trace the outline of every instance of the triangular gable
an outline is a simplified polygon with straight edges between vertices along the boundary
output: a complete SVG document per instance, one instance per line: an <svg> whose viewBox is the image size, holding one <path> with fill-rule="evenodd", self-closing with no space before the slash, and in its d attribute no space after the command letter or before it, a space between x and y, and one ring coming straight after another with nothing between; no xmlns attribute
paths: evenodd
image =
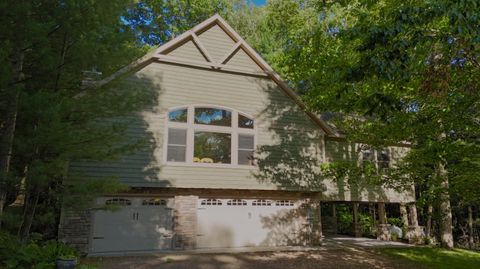
<svg viewBox="0 0 480 269"><path fill-rule="evenodd" d="M240 69L250 70L256 72L261 72L262 70L252 59L245 51L243 48L238 48L236 52L229 57L223 64L227 65L226 66L234 68L237 67Z"/></svg>
<svg viewBox="0 0 480 269"><path fill-rule="evenodd" d="M249 75L269 77L298 105L302 108L309 117L328 135L332 137L337 137L341 136L331 128L321 119L316 115L306 110L306 106L291 88L280 77L240 36L236 31L217 14L161 46L153 53L145 56L95 84L98 88L124 75L139 69L154 61L156 61L179 64L238 73ZM231 45L233 45L225 54L226 48Z"/></svg>
<svg viewBox="0 0 480 269"><path fill-rule="evenodd" d="M194 40L189 40L182 45L171 52L168 55L179 58L189 59L191 60L198 61L202 62L207 60L201 51L198 47L193 41Z"/></svg>
<svg viewBox="0 0 480 269"><path fill-rule="evenodd" d="M156 53L162 61L177 61L184 64L203 65L207 65L218 69L248 73L255 75L261 75L268 76L260 66L247 52L246 44L236 32L217 15L211 18L164 45L159 48Z"/></svg>
<svg viewBox="0 0 480 269"><path fill-rule="evenodd" d="M211 27L202 32L198 33L198 38L208 52L211 56L213 62L219 62L232 48L236 42L217 24L213 24Z"/></svg>

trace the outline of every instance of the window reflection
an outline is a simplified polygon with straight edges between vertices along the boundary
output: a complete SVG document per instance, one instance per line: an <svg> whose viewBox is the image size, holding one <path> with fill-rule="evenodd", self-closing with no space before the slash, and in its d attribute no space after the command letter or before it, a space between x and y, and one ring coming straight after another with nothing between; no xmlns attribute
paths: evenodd
<svg viewBox="0 0 480 269"><path fill-rule="evenodd" d="M206 132L195 132L194 143L194 156L193 161L200 163L231 163L231 134L224 133Z"/></svg>
<svg viewBox="0 0 480 269"><path fill-rule="evenodd" d="M251 119L247 117L240 114L238 116L238 127L242 128L246 128L253 129L254 127L254 121Z"/></svg>
<svg viewBox="0 0 480 269"><path fill-rule="evenodd" d="M209 108L197 107L199 108L195 108L195 123L200 124L212 125L221 126L231 126L232 115L230 111L222 109L213 108Z"/></svg>
<svg viewBox="0 0 480 269"><path fill-rule="evenodd" d="M170 111L168 115L169 119L169 121L176 122L187 122L187 117L188 115L186 107L181 109L177 109L177 110Z"/></svg>

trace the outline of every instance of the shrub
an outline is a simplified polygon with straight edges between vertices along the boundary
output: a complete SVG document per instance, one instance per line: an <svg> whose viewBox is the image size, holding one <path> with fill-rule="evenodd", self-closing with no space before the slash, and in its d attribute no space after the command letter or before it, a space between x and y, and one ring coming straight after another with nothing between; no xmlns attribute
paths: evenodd
<svg viewBox="0 0 480 269"><path fill-rule="evenodd" d="M351 213L349 208L343 205L338 205L340 206L337 206L338 233L341 234L352 234L353 217Z"/></svg>
<svg viewBox="0 0 480 269"><path fill-rule="evenodd" d="M399 218L388 218L387 221L388 224L394 225L401 228L404 226L403 221Z"/></svg>
<svg viewBox="0 0 480 269"><path fill-rule="evenodd" d="M359 216L359 220L361 224L362 232L362 234L368 236L375 237L376 233L376 227L374 226L374 222L372 217L370 214L364 213L360 213Z"/></svg>
<svg viewBox="0 0 480 269"><path fill-rule="evenodd" d="M53 240L44 242L41 243L35 240L31 240L23 245L17 237L7 233L0 233L0 268L4 268L8 269L13 268L24 269L22 268L50 269L54 269L56 260L59 256L67 257L78 256L76 251L62 243Z"/></svg>

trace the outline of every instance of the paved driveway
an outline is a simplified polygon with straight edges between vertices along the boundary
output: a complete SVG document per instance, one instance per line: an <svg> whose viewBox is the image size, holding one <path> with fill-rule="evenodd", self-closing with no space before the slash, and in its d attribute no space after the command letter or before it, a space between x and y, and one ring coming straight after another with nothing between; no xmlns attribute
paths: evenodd
<svg viewBox="0 0 480 269"><path fill-rule="evenodd" d="M399 260L377 254L372 250L376 247L401 247L405 245L391 244L386 244L376 240L340 237L327 239L323 247L315 249L275 251L247 252L235 253L200 253L152 254L97 258L90 259L90 261L98 264L102 269L151 269L155 268L176 269L189 269L193 268L206 269L263 269L286 268L304 269L313 268L336 268L340 269L347 268L361 269L374 268L386 268L399 269L422 268L417 265L407 261Z"/></svg>

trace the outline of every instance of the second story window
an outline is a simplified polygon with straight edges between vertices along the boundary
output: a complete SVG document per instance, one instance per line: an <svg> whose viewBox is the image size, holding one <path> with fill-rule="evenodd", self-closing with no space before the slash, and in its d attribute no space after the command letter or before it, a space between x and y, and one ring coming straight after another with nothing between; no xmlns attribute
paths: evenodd
<svg viewBox="0 0 480 269"><path fill-rule="evenodd" d="M232 165L249 166L254 165L255 135L255 128L254 119L234 110L223 108L204 106L187 106L181 108L173 109L168 112L166 133L167 133L165 158L167 163L182 163L194 165L205 166L217 165L224 166Z"/></svg>
<svg viewBox="0 0 480 269"><path fill-rule="evenodd" d="M377 161L378 169L380 170L389 168L390 164L390 153L388 149L382 149L377 151Z"/></svg>

